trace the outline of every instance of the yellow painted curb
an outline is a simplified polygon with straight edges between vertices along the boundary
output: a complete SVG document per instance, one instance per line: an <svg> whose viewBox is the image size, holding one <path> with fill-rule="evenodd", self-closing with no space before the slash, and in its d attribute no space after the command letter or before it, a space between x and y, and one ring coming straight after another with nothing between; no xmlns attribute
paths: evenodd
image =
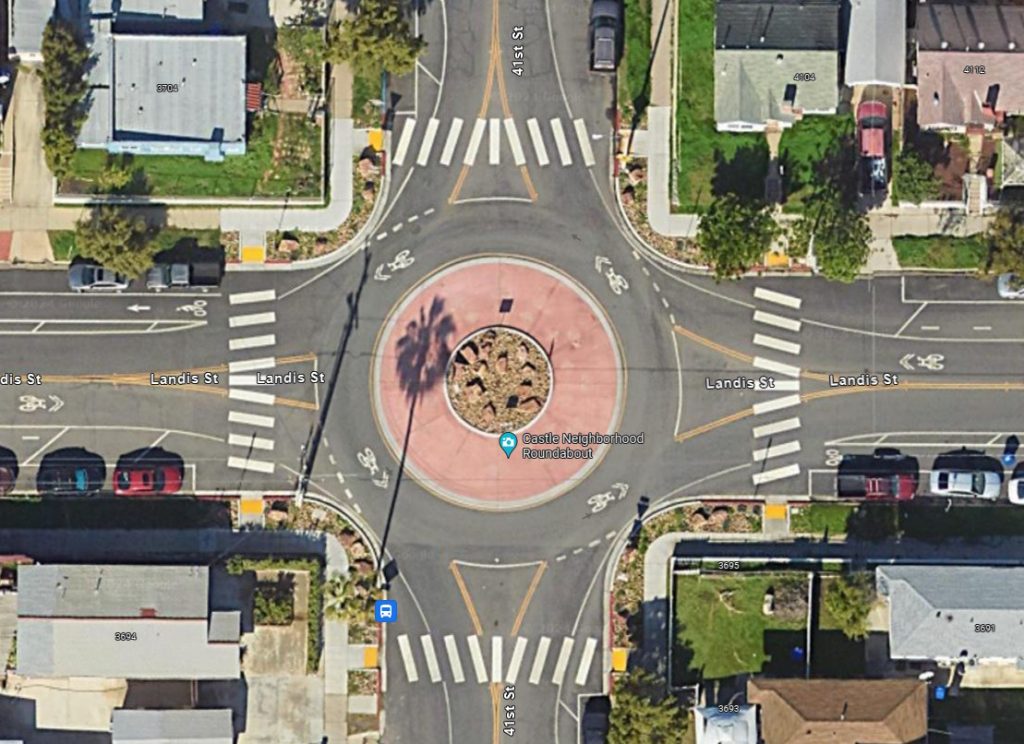
<svg viewBox="0 0 1024 744"><path fill-rule="evenodd" d="M790 265L789 257L783 253L772 251L766 255L765 263L768 267L775 268L784 268Z"/></svg>
<svg viewBox="0 0 1024 744"><path fill-rule="evenodd" d="M370 646L365 648L364 649L364 653L363 666L366 668L376 668L378 665L378 646Z"/></svg>
<svg viewBox="0 0 1024 744"><path fill-rule="evenodd" d="M765 507L765 519L785 520L787 516L788 505L784 504L767 504Z"/></svg>
<svg viewBox="0 0 1024 744"><path fill-rule="evenodd" d="M255 515L262 514L264 509L263 500L261 499L241 499L240 504L240 512L247 515Z"/></svg>
<svg viewBox="0 0 1024 744"><path fill-rule="evenodd" d="M266 258L266 250L264 246L257 245L255 246L243 246L241 249L241 259L242 263L263 263Z"/></svg>
<svg viewBox="0 0 1024 744"><path fill-rule="evenodd" d="M368 132L368 139L369 145L378 151L383 150L384 138L383 130L379 129L370 129Z"/></svg>
<svg viewBox="0 0 1024 744"><path fill-rule="evenodd" d="M627 668L628 655L629 649L625 648L614 648L612 652L612 672L625 672Z"/></svg>

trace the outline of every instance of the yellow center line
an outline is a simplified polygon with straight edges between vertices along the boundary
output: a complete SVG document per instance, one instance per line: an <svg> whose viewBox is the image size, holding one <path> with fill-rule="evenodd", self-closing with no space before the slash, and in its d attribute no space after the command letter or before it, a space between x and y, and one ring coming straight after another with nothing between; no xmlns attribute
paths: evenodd
<svg viewBox="0 0 1024 744"><path fill-rule="evenodd" d="M449 566L458 587L477 636L483 636L482 625L460 571L456 562L452 561Z"/></svg>
<svg viewBox="0 0 1024 744"><path fill-rule="evenodd" d="M754 356L733 349L718 343L678 325L674 325L673 329L675 333L685 338L728 357L747 364L753 364ZM800 376L805 379L828 382L828 375L823 373L802 371Z"/></svg>
<svg viewBox="0 0 1024 744"><path fill-rule="evenodd" d="M534 574L526 594L519 608L509 635L512 636L517 635L525 616L525 614L542 577L547 567L547 561L542 561Z"/></svg>

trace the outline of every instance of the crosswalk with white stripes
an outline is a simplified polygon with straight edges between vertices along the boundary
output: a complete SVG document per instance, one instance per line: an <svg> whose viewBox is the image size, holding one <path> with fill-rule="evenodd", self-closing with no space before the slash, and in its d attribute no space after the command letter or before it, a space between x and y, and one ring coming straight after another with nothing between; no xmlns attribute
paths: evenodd
<svg viewBox="0 0 1024 744"><path fill-rule="evenodd" d="M460 145L465 142L461 163L465 166L476 165L483 140L487 139L486 162L493 167L502 163L502 143L507 143L514 165L521 166L534 162L542 168L552 163L548 149L548 141L553 143L561 166L568 167L575 161L561 118L552 118L545 124L534 117L525 121L526 130L531 146L528 151L520 132L520 124L513 118L476 118L469 127L464 119L456 117L447 122L432 117L423 122L412 117L406 117L398 130L391 157L393 166L403 166L413 158L416 165L425 166L433 162L448 168L454 162ZM578 118L571 121L579 157L586 168L592 168L596 162L590 135L584 119ZM413 146L418 137L418 146Z"/></svg>
<svg viewBox="0 0 1024 744"><path fill-rule="evenodd" d="M561 685L568 680L581 687L586 685L596 658L599 644L597 637L586 637L579 646L572 636L553 641L558 653L552 657L553 638L544 635L534 642L523 636L512 638L492 635L489 639L471 634L462 639L450 634L444 636L438 649L433 635L420 635L417 643L405 633L395 638L405 678L410 684L425 678L436 684L444 679L459 685L472 680L479 684L497 683L516 684L522 680L525 670L529 670L525 680L532 685L546 684ZM468 652L468 665L462 660ZM426 677L421 677L421 668L425 670Z"/></svg>

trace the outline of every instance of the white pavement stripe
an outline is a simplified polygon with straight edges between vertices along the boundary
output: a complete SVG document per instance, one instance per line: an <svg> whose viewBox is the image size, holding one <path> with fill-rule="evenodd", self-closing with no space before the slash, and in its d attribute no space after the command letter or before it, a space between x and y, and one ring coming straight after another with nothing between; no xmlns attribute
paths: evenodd
<svg viewBox="0 0 1024 744"><path fill-rule="evenodd" d="M526 159L522 146L520 138L513 119L511 118L505 118L503 123L511 148L515 165L520 166L525 165Z"/></svg>
<svg viewBox="0 0 1024 744"><path fill-rule="evenodd" d="M552 683L556 685L560 685L564 678L567 667L574 643L573 637L564 637L562 645L557 658L552 677Z"/></svg>
<svg viewBox="0 0 1024 744"><path fill-rule="evenodd" d="M228 439L229 445L271 451L274 449L274 441L269 439L246 435L231 433Z"/></svg>
<svg viewBox="0 0 1024 744"><path fill-rule="evenodd" d="M469 166L473 166L483 136L486 125L486 120L478 118L474 123L474 127L471 133L470 140L463 161L464 165Z"/></svg>
<svg viewBox="0 0 1024 744"><path fill-rule="evenodd" d="M505 680L509 684L515 685L524 655L526 650L527 640L525 637L519 636L516 641Z"/></svg>
<svg viewBox="0 0 1024 744"><path fill-rule="evenodd" d="M802 426L798 417L792 418L756 427L752 430L754 438L761 438L798 429Z"/></svg>
<svg viewBox="0 0 1024 744"><path fill-rule="evenodd" d="M794 296L782 293L761 287L757 287L754 291L754 298L757 299L777 304L794 309L800 309L802 303L802 299Z"/></svg>
<svg viewBox="0 0 1024 744"><path fill-rule="evenodd" d="M491 643L491 683L500 683L502 679L502 666L503 662L502 655L502 636L493 636Z"/></svg>
<svg viewBox="0 0 1024 744"><path fill-rule="evenodd" d="M794 463L786 466L766 471L753 474L752 479L754 485L760 485L787 478L799 475L800 471L800 466Z"/></svg>
<svg viewBox="0 0 1024 744"><path fill-rule="evenodd" d="M276 314L273 312L258 313L229 317L229 327L233 328L272 323L276 322Z"/></svg>
<svg viewBox="0 0 1024 744"><path fill-rule="evenodd" d="M272 368L276 365L275 357L267 357L254 359L229 362L228 367L229 373L246 372Z"/></svg>
<svg viewBox="0 0 1024 744"><path fill-rule="evenodd" d="M257 415L242 412L230 411L228 417L229 423L239 424L267 428L273 428L275 422L274 417Z"/></svg>
<svg viewBox="0 0 1024 744"><path fill-rule="evenodd" d="M440 122L437 118L430 118L420 148L417 159L417 164L421 166L427 165L429 157Z"/></svg>
<svg viewBox="0 0 1024 744"><path fill-rule="evenodd" d="M799 355L801 347L800 344L783 340L770 336L758 333L754 335L753 344L795 355Z"/></svg>
<svg viewBox="0 0 1024 744"><path fill-rule="evenodd" d="M392 164L398 166L402 165L406 156L416 124L416 119L412 118L407 118L404 124L397 147L392 158Z"/></svg>
<svg viewBox="0 0 1024 744"><path fill-rule="evenodd" d="M274 463L260 460L256 460L245 458L232 456L228 458L227 467L242 470L248 470L268 474L272 474L275 468Z"/></svg>
<svg viewBox="0 0 1024 744"><path fill-rule="evenodd" d="M772 385L762 384L762 378L756 378L754 390L763 392L784 391L800 391L800 383L799 379L777 379L771 378Z"/></svg>
<svg viewBox="0 0 1024 744"><path fill-rule="evenodd" d="M759 310L756 310L753 317L754 321L795 332L800 332L802 324L801 321L767 312Z"/></svg>
<svg viewBox="0 0 1024 744"><path fill-rule="evenodd" d="M229 295L229 304L233 305L242 304L249 304L258 302L271 301L276 300L276 289L239 293Z"/></svg>
<svg viewBox="0 0 1024 744"><path fill-rule="evenodd" d="M438 682L442 679L440 669L430 634L425 634L420 637L421 643L426 660L429 674L432 682Z"/></svg>
<svg viewBox="0 0 1024 744"><path fill-rule="evenodd" d="M760 357L755 357L751 364L756 368L774 372L796 378L800 376L801 372L800 368Z"/></svg>
<svg viewBox="0 0 1024 744"><path fill-rule="evenodd" d="M253 386L258 384L256 375L244 374L229 374L228 381L229 386Z"/></svg>
<svg viewBox="0 0 1024 744"><path fill-rule="evenodd" d="M530 118L527 122L527 126L539 164L542 167L548 165L550 161L538 122L537 118Z"/></svg>
<svg viewBox="0 0 1024 744"><path fill-rule="evenodd" d="M586 639L583 652L579 662L575 679L575 685L580 686L585 684L595 653L597 645L597 638L590 637Z"/></svg>
<svg viewBox="0 0 1024 744"><path fill-rule="evenodd" d="M412 655L410 643L407 635L403 634L397 638L407 678L409 682L415 682L419 679L415 661Z"/></svg>
<svg viewBox="0 0 1024 744"><path fill-rule="evenodd" d="M274 334L266 334L266 335L238 338L229 340L229 350L234 351L272 346L276 344L276 338Z"/></svg>
<svg viewBox="0 0 1024 744"><path fill-rule="evenodd" d="M275 401L275 396L271 394L258 392L237 388L231 388L229 391L229 398L235 400L243 401L263 405L273 405Z"/></svg>
<svg viewBox="0 0 1024 744"><path fill-rule="evenodd" d="M449 167L464 123L463 119L456 117L452 121L440 159L440 164L444 166Z"/></svg>
<svg viewBox="0 0 1024 744"><path fill-rule="evenodd" d="M581 151L583 156L584 162L587 167L591 167L596 163L584 120L581 117L573 121L574 126Z"/></svg>
<svg viewBox="0 0 1024 744"><path fill-rule="evenodd" d="M801 400L799 394L794 394L776 398L758 403L755 403L752 407L754 415L761 415L801 404Z"/></svg>
<svg viewBox="0 0 1024 744"><path fill-rule="evenodd" d="M487 683L488 679L486 667L484 661L480 644L479 637L474 634L468 637L468 642L471 658L476 676L479 683L483 684Z"/></svg>
<svg viewBox="0 0 1024 744"><path fill-rule="evenodd" d="M500 119L492 117L489 121L489 165L498 165L500 162Z"/></svg>
<svg viewBox="0 0 1024 744"><path fill-rule="evenodd" d="M753 451L753 461L760 462L775 457L783 456L789 454L793 454L801 450L801 446L799 441L789 441Z"/></svg>
<svg viewBox="0 0 1024 744"><path fill-rule="evenodd" d="M464 683L465 677L457 645L453 635L445 635L444 641L450 665L455 683Z"/></svg>
<svg viewBox="0 0 1024 744"><path fill-rule="evenodd" d="M561 121L557 118L552 118L550 122L561 162L563 166L568 166L572 164L572 160L571 155Z"/></svg>
<svg viewBox="0 0 1024 744"><path fill-rule="evenodd" d="M538 684L542 673L551 641L546 635L540 638L536 654L533 661L528 681L531 684Z"/></svg>

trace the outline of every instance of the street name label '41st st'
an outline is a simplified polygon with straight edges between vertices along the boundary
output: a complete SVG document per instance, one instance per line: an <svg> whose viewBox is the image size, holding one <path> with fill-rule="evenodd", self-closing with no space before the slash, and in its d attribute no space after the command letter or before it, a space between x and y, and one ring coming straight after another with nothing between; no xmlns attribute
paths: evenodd
<svg viewBox="0 0 1024 744"><path fill-rule="evenodd" d="M512 52L511 73L520 78L523 74L525 63L525 55L524 46L520 44L515 44L512 48ZM511 35L512 41L522 41L525 35L523 26L514 26Z"/></svg>

